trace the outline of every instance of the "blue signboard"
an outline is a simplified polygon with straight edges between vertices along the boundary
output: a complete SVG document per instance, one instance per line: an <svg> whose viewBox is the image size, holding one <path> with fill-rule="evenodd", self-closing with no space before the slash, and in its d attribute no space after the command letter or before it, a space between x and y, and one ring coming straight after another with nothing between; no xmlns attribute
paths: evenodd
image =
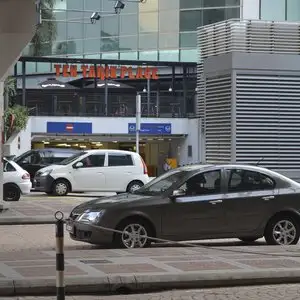
<svg viewBox="0 0 300 300"><path fill-rule="evenodd" d="M143 134L147 134L166 135L170 135L172 132L172 128L171 123L141 123L141 128L140 133ZM129 123L128 126L128 133L130 134L134 134L136 131L136 123Z"/></svg>
<svg viewBox="0 0 300 300"><path fill-rule="evenodd" d="M92 123L74 122L47 122L47 133L63 133L88 134L92 134Z"/></svg>

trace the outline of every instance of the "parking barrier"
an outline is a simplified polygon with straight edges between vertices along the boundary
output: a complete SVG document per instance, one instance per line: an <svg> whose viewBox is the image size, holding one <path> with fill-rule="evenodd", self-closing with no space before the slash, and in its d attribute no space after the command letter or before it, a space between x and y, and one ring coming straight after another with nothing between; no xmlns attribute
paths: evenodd
<svg viewBox="0 0 300 300"><path fill-rule="evenodd" d="M57 211L55 214L56 224L56 288L57 300L65 300L65 292L64 271L64 219L64 215L61 211Z"/></svg>

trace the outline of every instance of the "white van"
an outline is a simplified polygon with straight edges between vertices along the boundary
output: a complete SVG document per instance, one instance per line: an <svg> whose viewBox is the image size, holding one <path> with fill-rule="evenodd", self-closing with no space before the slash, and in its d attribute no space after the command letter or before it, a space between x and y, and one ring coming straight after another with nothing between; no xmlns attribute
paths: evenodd
<svg viewBox="0 0 300 300"><path fill-rule="evenodd" d="M68 158L57 164L48 166L39 170L36 174L34 180L34 189L43 192L60 196L66 195L70 192L88 192L92 191L111 192L131 192L139 188L145 184L150 180L148 176L147 167L141 156L134 152L118 150L87 150L76 154Z"/></svg>

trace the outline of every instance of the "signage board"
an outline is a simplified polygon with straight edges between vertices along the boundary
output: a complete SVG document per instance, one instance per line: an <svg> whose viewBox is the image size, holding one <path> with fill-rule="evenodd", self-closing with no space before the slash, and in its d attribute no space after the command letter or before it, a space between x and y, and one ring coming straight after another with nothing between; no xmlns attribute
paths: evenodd
<svg viewBox="0 0 300 300"><path fill-rule="evenodd" d="M158 80L158 68L154 67L136 67L136 68L125 66L118 67L114 66L103 66L85 65L77 66L79 65L58 64L54 65L56 77L72 77L74 78L78 77L78 71L82 72L83 78L98 78L102 80L109 79L122 79L126 78L133 79L145 79Z"/></svg>
<svg viewBox="0 0 300 300"><path fill-rule="evenodd" d="M74 122L47 122L47 133L65 133L84 134L92 134L92 123Z"/></svg>
<svg viewBox="0 0 300 300"><path fill-rule="evenodd" d="M169 135L172 133L172 128L171 123L141 123L140 126L140 134L144 134ZM136 123L129 123L128 126L128 132L129 134L133 134L136 133Z"/></svg>

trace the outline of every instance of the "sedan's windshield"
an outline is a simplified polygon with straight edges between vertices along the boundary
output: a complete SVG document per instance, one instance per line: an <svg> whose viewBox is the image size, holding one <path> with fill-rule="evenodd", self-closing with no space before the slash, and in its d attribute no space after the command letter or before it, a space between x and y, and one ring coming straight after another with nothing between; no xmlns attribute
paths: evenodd
<svg viewBox="0 0 300 300"><path fill-rule="evenodd" d="M154 195L158 195L172 187L172 185L176 184L179 180L180 181L187 175L188 171L176 170L171 170L164 174L151 181L133 193L137 194Z"/></svg>
<svg viewBox="0 0 300 300"><path fill-rule="evenodd" d="M59 165L67 165L73 162L81 156L87 153L88 152L83 152L85 151L81 152L74 154L74 155L67 158L58 163L55 164Z"/></svg>

